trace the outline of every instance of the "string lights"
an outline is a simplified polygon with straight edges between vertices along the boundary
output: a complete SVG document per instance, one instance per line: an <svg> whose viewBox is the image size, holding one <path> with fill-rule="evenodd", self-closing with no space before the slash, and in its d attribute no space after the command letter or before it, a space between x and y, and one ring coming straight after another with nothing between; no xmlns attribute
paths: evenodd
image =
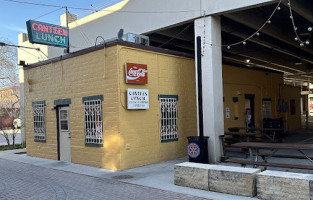
<svg viewBox="0 0 313 200"><path fill-rule="evenodd" d="M255 36L259 36L260 34L260 32L266 25L271 23L271 19L276 12L277 10L278 12L281 8L280 9L280 5L282 1L283 0L280 0L274 10L266 21L258 30L251 35L245 39L241 41L235 43L224 45L220 45L223 47L227 47L227 49L229 49L233 46L235 46L241 44L246 45L247 41L251 39L251 38Z"/></svg>
<svg viewBox="0 0 313 200"><path fill-rule="evenodd" d="M297 31L298 29L295 24L291 5L291 0L288 0L288 3L287 4L289 8L291 22L292 22L294 32L296 36L294 39L298 42L301 47L305 46L306 45L310 45L310 39L312 32L312 27L308 27L308 31L311 32L309 37L305 40L302 40L299 35Z"/></svg>
<svg viewBox="0 0 313 200"><path fill-rule="evenodd" d="M281 7L280 7L282 0L280 0L275 8L269 17L258 30L245 39L235 43L223 45L220 46L223 47L227 47L227 49L229 49L233 46L240 45L246 45L249 40L253 37L256 36L260 36L260 31L267 25L272 23L271 18L272 20L272 18L276 12L281 10ZM313 32L313 27L308 27L308 32L310 33L308 38L304 40L301 39L298 33L298 29L295 24L292 10L291 5L291 0L288 0L288 5L290 14L290 18L293 26L293 32L294 30L296 37L293 39L298 42L301 47L303 47L311 44L310 39Z"/></svg>

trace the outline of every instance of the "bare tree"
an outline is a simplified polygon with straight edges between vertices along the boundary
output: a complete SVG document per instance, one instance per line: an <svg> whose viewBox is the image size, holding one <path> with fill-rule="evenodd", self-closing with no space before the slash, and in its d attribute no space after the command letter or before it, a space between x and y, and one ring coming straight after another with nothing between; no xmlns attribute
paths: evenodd
<svg viewBox="0 0 313 200"><path fill-rule="evenodd" d="M0 46L0 133L5 139L9 148L12 149L15 147L15 141L16 135L19 131L19 127L21 126L19 118L20 118L20 105L19 101L20 97L19 90L18 74L17 61L17 52L15 47L5 46ZM7 43L5 44L10 44L10 42L0 38L0 42ZM12 139L12 144L11 146L10 139L10 135ZM15 123L15 125L12 124Z"/></svg>
<svg viewBox="0 0 313 200"><path fill-rule="evenodd" d="M20 85L19 84L18 76L17 57L17 52L16 47L8 46L0 46L0 88L11 87ZM4 39L0 38L0 42L7 44L11 44L11 43Z"/></svg>
<svg viewBox="0 0 313 200"><path fill-rule="evenodd" d="M15 142L16 134L20 132L21 122L19 118L20 117L19 96L19 87L14 87L12 88L7 88L3 89L6 93L12 94L8 100L6 100L10 102L2 103L1 107L0 124L0 128L1 134L5 139L10 150L15 148ZM10 139L11 138L12 143L11 145ZM1 95L1 90L0 93Z"/></svg>

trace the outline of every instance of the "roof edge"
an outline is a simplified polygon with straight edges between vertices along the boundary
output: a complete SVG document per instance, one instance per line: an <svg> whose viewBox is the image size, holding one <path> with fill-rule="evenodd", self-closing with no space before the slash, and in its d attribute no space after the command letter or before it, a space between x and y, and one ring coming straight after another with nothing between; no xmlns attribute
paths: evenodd
<svg viewBox="0 0 313 200"><path fill-rule="evenodd" d="M86 48L81 50L70 53L66 55L62 55L58 57L53 58L43 61L28 65L23 66L24 71L25 70L41 66L68 59L74 57L82 55L95 51L113 46L119 45L140 49L155 52L172 55L177 56L190 58L194 58L194 56L190 54L161 48L158 47L148 46L143 45L129 42L117 39L118 40L111 41L107 43L102 44L91 47Z"/></svg>

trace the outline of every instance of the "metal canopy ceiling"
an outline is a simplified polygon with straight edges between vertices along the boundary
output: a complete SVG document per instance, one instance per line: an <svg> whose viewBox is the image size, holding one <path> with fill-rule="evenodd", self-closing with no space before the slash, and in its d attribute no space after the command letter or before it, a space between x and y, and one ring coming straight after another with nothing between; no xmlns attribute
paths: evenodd
<svg viewBox="0 0 313 200"><path fill-rule="evenodd" d="M308 82L313 82L313 36L312 32L308 31L308 27L313 27L313 0L291 0L291 6L293 11L293 15L297 31L301 39L305 41L308 39L311 43L302 47L294 38L296 37L290 17L289 7L286 0L283 0L282 4L271 19L271 23L267 24L260 32L260 36L255 36L248 40L245 45L241 44L233 46L229 49L226 46L222 48L223 52L223 63L253 68L260 68L277 71L284 73L285 84L301 85ZM277 4L273 4L221 15L222 39L222 44L225 45L239 42L247 38L258 30L269 17L275 9ZM150 38L150 45L184 52L194 54L194 29L193 22L189 22L175 27L171 27L147 34Z"/></svg>

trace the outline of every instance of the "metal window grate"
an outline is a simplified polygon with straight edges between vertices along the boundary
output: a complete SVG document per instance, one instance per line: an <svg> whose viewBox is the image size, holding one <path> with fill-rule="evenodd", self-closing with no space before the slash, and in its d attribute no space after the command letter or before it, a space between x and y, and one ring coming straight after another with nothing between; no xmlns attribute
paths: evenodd
<svg viewBox="0 0 313 200"><path fill-rule="evenodd" d="M44 106L46 105L42 104L36 104L33 106L34 124L34 139L38 141L45 141L45 120L44 115L45 117Z"/></svg>
<svg viewBox="0 0 313 200"><path fill-rule="evenodd" d="M178 135L177 116L177 98L160 98L160 108L161 126L160 131L161 137L161 141L171 140L178 139Z"/></svg>
<svg viewBox="0 0 313 200"><path fill-rule="evenodd" d="M85 123L85 143L88 144L103 144L103 137L102 118L102 107L101 100L90 100L84 102Z"/></svg>

